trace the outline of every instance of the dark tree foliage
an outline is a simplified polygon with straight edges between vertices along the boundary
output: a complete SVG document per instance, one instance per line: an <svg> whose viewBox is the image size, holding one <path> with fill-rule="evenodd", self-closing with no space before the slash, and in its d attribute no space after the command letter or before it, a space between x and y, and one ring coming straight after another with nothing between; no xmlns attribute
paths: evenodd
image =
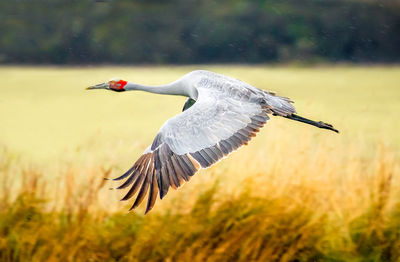
<svg viewBox="0 0 400 262"><path fill-rule="evenodd" d="M0 63L53 63L57 64L96 63L214 63L228 62L255 63L300 60L310 61L314 60L368 62L400 62L400 3L396 0L262 0L168 0L105 1L83 0L79 1L67 0L0 0Z"/></svg>

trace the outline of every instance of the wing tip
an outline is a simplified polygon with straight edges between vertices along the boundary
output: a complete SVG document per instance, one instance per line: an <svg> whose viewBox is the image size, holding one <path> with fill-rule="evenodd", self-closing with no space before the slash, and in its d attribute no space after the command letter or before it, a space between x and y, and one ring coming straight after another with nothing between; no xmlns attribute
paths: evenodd
<svg viewBox="0 0 400 262"><path fill-rule="evenodd" d="M177 155L171 150L167 144L159 146L155 151L149 152L141 156L136 162L133 169L130 169L130 175L124 183L115 189L123 189L130 185L132 186L122 199L121 197L120 201L125 201L130 199L136 194L136 199L128 211L131 211L139 206L148 193L148 199L145 214L146 214L152 210L157 198L157 194L162 200L167 194L170 187L175 188L175 189L182 185L185 181L189 181L191 176L200 168L201 168L198 162L188 154L182 155ZM160 154L155 158L156 153ZM156 164L157 161L161 163Z"/></svg>

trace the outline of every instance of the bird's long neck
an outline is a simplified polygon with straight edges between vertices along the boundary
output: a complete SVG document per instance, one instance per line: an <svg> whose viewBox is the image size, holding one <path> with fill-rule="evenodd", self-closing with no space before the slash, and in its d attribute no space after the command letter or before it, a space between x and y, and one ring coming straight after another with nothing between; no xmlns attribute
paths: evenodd
<svg viewBox="0 0 400 262"><path fill-rule="evenodd" d="M163 94L176 95L185 96L189 96L186 91L183 84L179 81L176 81L166 85L154 86L147 86L129 82L127 84L124 89L128 91L131 90L140 90L152 93Z"/></svg>

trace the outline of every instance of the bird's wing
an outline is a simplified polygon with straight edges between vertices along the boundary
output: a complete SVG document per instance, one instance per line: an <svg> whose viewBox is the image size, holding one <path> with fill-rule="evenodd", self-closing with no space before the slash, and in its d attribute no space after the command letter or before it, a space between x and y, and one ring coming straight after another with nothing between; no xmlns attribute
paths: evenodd
<svg viewBox="0 0 400 262"><path fill-rule="evenodd" d="M138 192L136 199L131 209L137 207L142 201L147 193L149 193L146 212L150 211L156 201L157 193L160 192L160 199L167 194L169 187L177 188L187 181L201 168L206 168L210 166L248 142L269 119L267 113L271 113L271 106L249 91L229 95L208 89L198 88L199 93L197 101L193 106L176 116L168 120L161 128L152 144L127 172L114 180L127 179L119 188L131 187L122 200L127 200Z"/></svg>

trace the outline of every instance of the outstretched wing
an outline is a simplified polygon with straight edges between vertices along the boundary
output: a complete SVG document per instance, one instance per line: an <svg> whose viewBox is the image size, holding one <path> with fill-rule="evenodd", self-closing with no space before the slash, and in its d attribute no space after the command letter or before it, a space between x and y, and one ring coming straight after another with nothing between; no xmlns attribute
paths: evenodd
<svg viewBox="0 0 400 262"><path fill-rule="evenodd" d="M193 106L176 116L168 120L161 128L152 144L127 172L114 180L128 179L117 189L132 186L122 200L127 200L137 193L136 199L130 210L138 206L143 200L145 196L149 191L146 213L151 210L156 200L158 191L161 199L166 195L170 187L177 188L187 181L201 168L207 168L241 146L246 145L249 141L269 119L267 114L274 112L273 107L267 103L264 97L249 90L244 90L229 96L216 90L198 88L198 100ZM279 97L275 99L284 99Z"/></svg>

